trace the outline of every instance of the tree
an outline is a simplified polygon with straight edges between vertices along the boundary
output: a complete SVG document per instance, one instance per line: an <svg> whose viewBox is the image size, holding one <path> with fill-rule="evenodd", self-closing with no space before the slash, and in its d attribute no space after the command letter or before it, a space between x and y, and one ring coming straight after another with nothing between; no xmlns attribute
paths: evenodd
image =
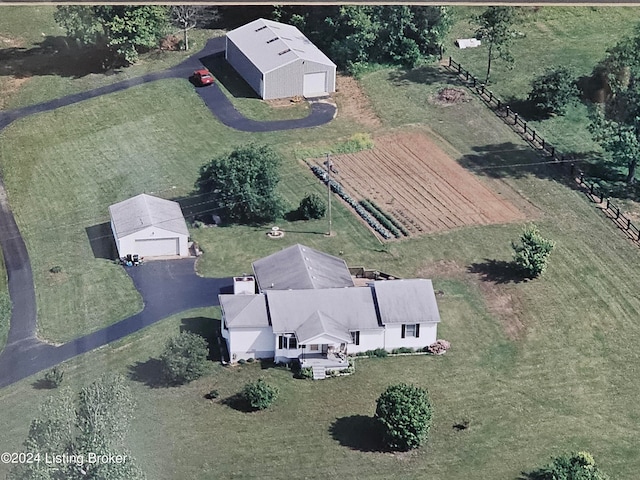
<svg viewBox="0 0 640 480"><path fill-rule="evenodd" d="M424 443L427 439L432 417L432 411L427 392L423 389L413 385L399 384L388 387L384 393L377 400L377 406L375 416L384 427L384 435L383 440L386 446L391 449L405 451L418 447Z"/></svg>
<svg viewBox="0 0 640 480"><path fill-rule="evenodd" d="M559 66L554 68L549 69L544 73L533 80L531 86L531 90L528 97L538 110L546 114L564 114L568 105L577 99L579 94L574 73L570 68L563 66Z"/></svg>
<svg viewBox="0 0 640 480"><path fill-rule="evenodd" d="M533 223L525 227L520 238L520 244L512 243L512 247L514 251L514 261L516 265L523 273L526 278L535 278L541 275L545 270L548 262L548 258L555 245L553 241L545 239L541 236L538 229Z"/></svg>
<svg viewBox="0 0 640 480"><path fill-rule="evenodd" d="M40 455L41 461L17 465L7 477L11 480L79 480L89 478L96 480L112 480L125 478L133 480L141 480L145 478L128 453L126 462L90 462L88 456L90 452L106 455L125 455L124 439L132 417L134 404L130 390L122 376L105 374L81 390L76 403L72 391L66 387L59 395L51 397L44 403L37 418L32 421L28 436L24 443L25 451ZM46 454L65 455L85 460L60 463L44 462Z"/></svg>
<svg viewBox="0 0 640 480"><path fill-rule="evenodd" d="M529 476L532 480L608 480L608 476L598 468L592 455L587 452L578 452L566 455L568 454L558 456L548 465L536 471L532 472Z"/></svg>
<svg viewBox="0 0 640 480"><path fill-rule="evenodd" d="M189 332L183 332L178 335L169 339L166 344L165 349L161 355L160 359L164 375L169 383L178 385L192 381L200 377L205 373L207 365L207 360L209 353L207 343L205 339L199 335Z"/></svg>
<svg viewBox="0 0 640 480"><path fill-rule="evenodd" d="M250 405L252 409L259 410L265 409L272 405L277 398L279 392L278 388L269 385L262 379L257 380L257 381L246 384L241 394L245 401Z"/></svg>
<svg viewBox="0 0 640 480"><path fill-rule="evenodd" d="M189 42L188 33L189 31L206 22L214 21L220 18L217 8L192 5L172 5L170 8L170 20L173 25L181 29L183 33L184 49L189 51Z"/></svg>
<svg viewBox="0 0 640 480"><path fill-rule="evenodd" d="M63 368L58 366L54 366L54 367L46 372L44 376L44 381L48 384L49 388L55 388L59 387L62 383L64 376L64 372Z"/></svg>
<svg viewBox="0 0 640 480"><path fill-rule="evenodd" d="M312 219L318 219L324 217L327 208L326 203L320 195L313 193L306 195L300 202L298 210L300 217L305 220Z"/></svg>
<svg viewBox="0 0 640 480"><path fill-rule="evenodd" d="M513 27L516 22L516 10L512 7L494 6L490 6L481 14L475 17L474 20L478 27L475 34L477 38L481 40L488 45L488 59L485 83L489 82L492 60L501 59L510 64L514 61L509 49L514 33Z"/></svg>
<svg viewBox="0 0 640 480"><path fill-rule="evenodd" d="M279 180L279 167L281 163L281 157L271 146L251 144L247 146L237 148L229 154L221 155L202 167L196 186L202 193L208 194L211 200L228 220L247 223L262 223L273 220L282 215L284 208L282 200L276 191Z"/></svg>
<svg viewBox="0 0 640 480"><path fill-rule="evenodd" d="M117 6L99 5L97 6L58 6L54 15L54 20L67 32L67 36L76 40L83 45L106 46L117 59L128 65L137 62L139 50L156 47L160 39L167 31L168 23L168 7L151 5L139 6Z"/></svg>

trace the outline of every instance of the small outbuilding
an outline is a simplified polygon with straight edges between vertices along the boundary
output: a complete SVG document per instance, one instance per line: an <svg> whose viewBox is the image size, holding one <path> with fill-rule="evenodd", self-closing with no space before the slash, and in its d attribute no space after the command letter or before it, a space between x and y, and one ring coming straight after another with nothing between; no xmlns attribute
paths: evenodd
<svg viewBox="0 0 640 480"><path fill-rule="evenodd" d="M176 202L145 194L141 194L110 206L111 226L119 256L123 257L129 254L137 254L144 257L159 256L188 256L188 248L189 232L180 205Z"/></svg>
<svg viewBox="0 0 640 480"><path fill-rule="evenodd" d="M335 91L336 79L336 65L294 26L263 19L259 19L227 33L225 57L228 62L264 100L298 96L311 97L323 96Z"/></svg>

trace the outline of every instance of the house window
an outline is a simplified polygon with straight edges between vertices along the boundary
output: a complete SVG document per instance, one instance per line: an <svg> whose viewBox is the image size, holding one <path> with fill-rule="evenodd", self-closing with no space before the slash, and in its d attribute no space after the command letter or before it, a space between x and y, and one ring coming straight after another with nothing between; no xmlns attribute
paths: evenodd
<svg viewBox="0 0 640 480"><path fill-rule="evenodd" d="M319 349L319 345L317 344L314 344L310 345L310 350L313 351L318 351Z"/></svg>
<svg viewBox="0 0 640 480"><path fill-rule="evenodd" d="M360 344L360 331L352 331L351 334L351 339L352 339L351 343L358 345Z"/></svg>
<svg viewBox="0 0 640 480"><path fill-rule="evenodd" d="M402 327L401 334L401 338L412 337L418 338L419 336L419 329L420 325L418 324L403 324Z"/></svg>
<svg viewBox="0 0 640 480"><path fill-rule="evenodd" d="M278 348L281 349L297 349L297 341L295 337L296 336L288 335L280 335L278 338Z"/></svg>

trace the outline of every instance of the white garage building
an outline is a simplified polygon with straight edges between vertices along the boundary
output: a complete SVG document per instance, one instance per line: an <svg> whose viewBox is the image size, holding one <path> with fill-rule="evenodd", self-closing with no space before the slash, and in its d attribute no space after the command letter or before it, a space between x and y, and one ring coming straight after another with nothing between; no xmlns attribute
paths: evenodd
<svg viewBox="0 0 640 480"><path fill-rule="evenodd" d="M188 245L189 233L179 203L144 194L140 194L127 200L115 204L109 207L112 230L120 258L130 254L137 254L144 257L153 256L188 256Z"/></svg>
<svg viewBox="0 0 640 480"><path fill-rule="evenodd" d="M257 93L262 99L273 99L297 96L313 97L326 95L335 91L336 77L336 65L300 32L296 27L264 19L259 19L226 33L226 59Z"/></svg>

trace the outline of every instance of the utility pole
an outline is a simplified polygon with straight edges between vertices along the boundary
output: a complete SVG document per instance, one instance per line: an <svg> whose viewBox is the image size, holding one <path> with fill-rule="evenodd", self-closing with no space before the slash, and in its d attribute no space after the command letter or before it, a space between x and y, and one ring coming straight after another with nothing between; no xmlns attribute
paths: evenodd
<svg viewBox="0 0 640 480"><path fill-rule="evenodd" d="M328 177L327 187L328 191L328 231L327 235L330 236L332 235L332 229L331 206L331 166L330 153L326 153L325 165Z"/></svg>

